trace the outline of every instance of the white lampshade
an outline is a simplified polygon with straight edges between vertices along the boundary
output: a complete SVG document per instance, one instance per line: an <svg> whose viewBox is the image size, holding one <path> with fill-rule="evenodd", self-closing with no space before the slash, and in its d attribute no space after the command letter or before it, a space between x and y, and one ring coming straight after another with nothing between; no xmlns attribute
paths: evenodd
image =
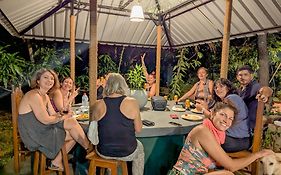
<svg viewBox="0 0 281 175"><path fill-rule="evenodd" d="M142 7L139 5L134 5L132 8L131 14L130 17L130 21L136 22L140 22L144 21L144 16Z"/></svg>

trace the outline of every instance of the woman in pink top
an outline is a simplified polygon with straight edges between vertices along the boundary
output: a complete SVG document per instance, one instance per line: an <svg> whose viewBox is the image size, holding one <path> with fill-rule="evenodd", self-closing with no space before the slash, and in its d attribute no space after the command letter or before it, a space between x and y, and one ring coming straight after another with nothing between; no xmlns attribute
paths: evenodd
<svg viewBox="0 0 281 175"><path fill-rule="evenodd" d="M184 145L177 161L173 168L167 175L189 175L200 174L233 175L232 171L233 172L243 168L247 166L256 160L260 158L273 153L271 150L263 150L259 152L254 153L244 158L237 159L233 159L227 155L221 146L225 140L225 132L232 124L235 119L234 117L237 112L236 108L233 105L220 102L217 102L215 106L210 119L205 119L202 124L194 128L190 132L187 137ZM219 165L225 168L224 170L216 170L216 165Z"/></svg>

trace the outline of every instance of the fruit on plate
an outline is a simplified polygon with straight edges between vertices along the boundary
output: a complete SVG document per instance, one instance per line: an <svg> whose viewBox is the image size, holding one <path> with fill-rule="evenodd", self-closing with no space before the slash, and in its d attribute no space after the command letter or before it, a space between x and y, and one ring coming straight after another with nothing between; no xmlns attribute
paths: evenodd
<svg viewBox="0 0 281 175"><path fill-rule="evenodd" d="M202 114L204 112L202 110L200 111L195 108L196 109L192 109L189 111L196 113Z"/></svg>
<svg viewBox="0 0 281 175"><path fill-rule="evenodd" d="M180 117L187 120L196 121L204 119L203 118L203 116L191 114L185 114Z"/></svg>
<svg viewBox="0 0 281 175"><path fill-rule="evenodd" d="M79 115L75 118L78 120L88 120L89 119L89 115L84 113Z"/></svg>

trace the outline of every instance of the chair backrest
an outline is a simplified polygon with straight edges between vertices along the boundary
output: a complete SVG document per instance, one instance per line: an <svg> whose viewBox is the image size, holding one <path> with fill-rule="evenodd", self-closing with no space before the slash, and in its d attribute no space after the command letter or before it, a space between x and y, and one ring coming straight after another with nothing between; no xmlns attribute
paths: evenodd
<svg viewBox="0 0 281 175"><path fill-rule="evenodd" d="M265 103L264 102L259 100L258 103L256 115L256 119L254 131L254 136L253 140L252 149L252 153L260 151L261 147L262 136L263 126L263 116ZM235 158L240 158L248 156L251 152L246 150L242 151L232 153L228 153L229 156ZM260 91L259 92L259 97L264 96L268 98L272 95L272 89L268 87L262 87ZM258 174L259 166L258 168L259 164L257 162L253 162L251 165L251 175L256 175Z"/></svg>
<svg viewBox="0 0 281 175"><path fill-rule="evenodd" d="M256 121L254 131L253 143L252 148L252 153L257 152L260 150L261 146L262 137L263 127L263 117L265 105L265 103L259 100L258 103L256 115ZM260 98L263 96L268 98L269 99L271 97L272 93L272 89L268 87L262 87L259 93Z"/></svg>
<svg viewBox="0 0 281 175"><path fill-rule="evenodd" d="M254 131L254 135L252 147L252 153L254 153L260 151L261 147L262 138L263 126L264 125L263 121L263 117L265 105L265 103L260 100L258 102L256 117L256 121ZM269 99L271 97L272 93L273 92L271 88L267 87L262 87L259 92L259 96L260 98L263 96L268 98ZM256 161L252 163L251 168L251 174L253 175L257 175L259 171L259 163Z"/></svg>
<svg viewBox="0 0 281 175"><path fill-rule="evenodd" d="M23 93L20 86L15 88L13 87L11 95L12 116L13 135L13 139L14 157L14 168L15 172L19 172L20 166L20 157L21 155L25 155L27 154L27 150L24 150L23 144L20 139L18 132L18 123L19 105L21 100L23 96Z"/></svg>

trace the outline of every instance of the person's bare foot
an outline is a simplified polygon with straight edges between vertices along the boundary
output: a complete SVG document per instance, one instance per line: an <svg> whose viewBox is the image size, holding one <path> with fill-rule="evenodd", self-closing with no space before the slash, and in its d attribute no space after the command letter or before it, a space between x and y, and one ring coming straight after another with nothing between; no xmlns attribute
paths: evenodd
<svg viewBox="0 0 281 175"><path fill-rule="evenodd" d="M48 169L55 171L64 171L64 170L63 166L56 165L51 162L50 166L48 166Z"/></svg>

